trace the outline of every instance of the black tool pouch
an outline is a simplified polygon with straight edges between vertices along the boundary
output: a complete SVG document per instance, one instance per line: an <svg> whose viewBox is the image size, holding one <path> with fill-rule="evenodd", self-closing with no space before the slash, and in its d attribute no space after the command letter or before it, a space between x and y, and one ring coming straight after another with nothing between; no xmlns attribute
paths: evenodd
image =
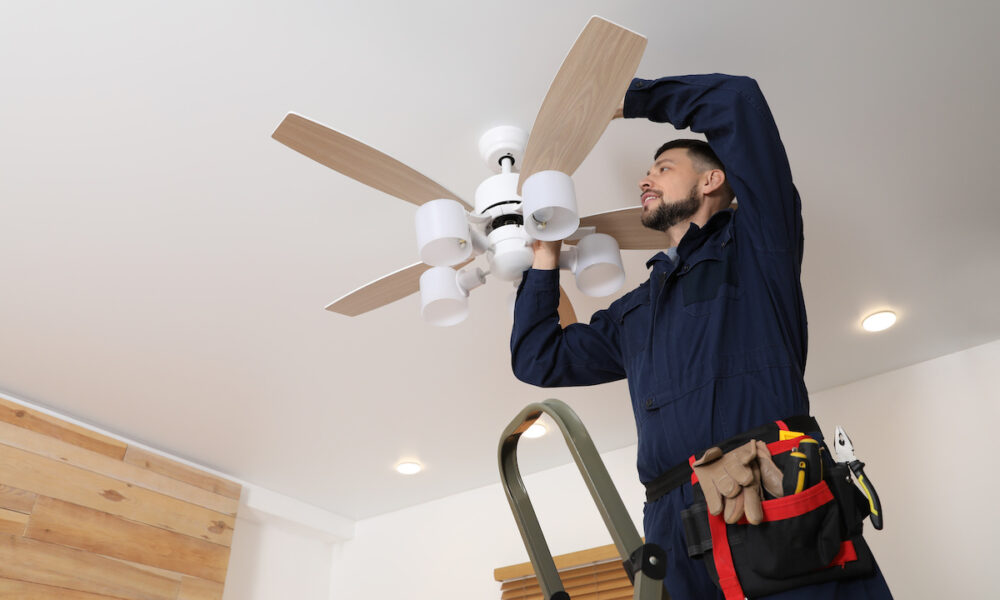
<svg viewBox="0 0 1000 600"><path fill-rule="evenodd" d="M862 538L862 521L868 514L868 502L851 480L847 465L826 463L821 480L797 493L763 501L764 521L752 526L744 519L733 525L726 524L721 516L709 515L700 485L694 483L694 504L682 512L689 556L703 561L712 579L722 590L727 600L759 597L815 583L866 576L874 573L874 563L871 552ZM794 439L768 444L775 464L781 469L788 461Z"/></svg>

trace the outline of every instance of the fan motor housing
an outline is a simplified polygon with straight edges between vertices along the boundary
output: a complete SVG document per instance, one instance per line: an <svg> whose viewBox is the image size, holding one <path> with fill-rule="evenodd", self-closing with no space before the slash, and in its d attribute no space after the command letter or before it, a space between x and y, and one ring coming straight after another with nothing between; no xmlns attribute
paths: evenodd
<svg viewBox="0 0 1000 600"><path fill-rule="evenodd" d="M519 176L517 173L501 173L492 176L483 181L477 188L475 194L474 209L476 213L486 216L495 217L511 212L511 208L516 206L519 210L522 199L517 192L517 184Z"/></svg>

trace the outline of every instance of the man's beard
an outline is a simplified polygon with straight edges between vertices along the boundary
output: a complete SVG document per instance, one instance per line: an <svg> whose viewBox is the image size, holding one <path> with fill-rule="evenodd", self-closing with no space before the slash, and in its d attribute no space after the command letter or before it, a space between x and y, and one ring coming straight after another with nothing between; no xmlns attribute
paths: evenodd
<svg viewBox="0 0 1000 600"><path fill-rule="evenodd" d="M697 186L693 186L687 199L669 204L661 197L661 201L656 210L649 213L644 212L641 217L642 224L648 228L665 232L678 223L695 215L701 206L701 201L697 193Z"/></svg>

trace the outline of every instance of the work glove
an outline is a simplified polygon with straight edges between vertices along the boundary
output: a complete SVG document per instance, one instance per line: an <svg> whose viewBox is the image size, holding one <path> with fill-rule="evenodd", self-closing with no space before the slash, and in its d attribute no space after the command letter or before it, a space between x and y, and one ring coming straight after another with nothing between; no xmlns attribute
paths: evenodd
<svg viewBox="0 0 1000 600"><path fill-rule="evenodd" d="M723 514L726 523L735 524L745 515L748 522L755 525L763 520L761 485L762 472L759 463L760 450L755 440L751 441L727 453L723 453L719 447L711 448L692 464L693 468L702 488L710 514L715 515ZM764 451L767 455L766 462L770 463L765 469L769 480L772 480L771 467L777 469L770 460L770 456L764 444Z"/></svg>
<svg viewBox="0 0 1000 600"><path fill-rule="evenodd" d="M776 465L773 460L765 442L756 440L757 462L759 467L760 479L765 490L774 498L779 498L783 496L783 473Z"/></svg>

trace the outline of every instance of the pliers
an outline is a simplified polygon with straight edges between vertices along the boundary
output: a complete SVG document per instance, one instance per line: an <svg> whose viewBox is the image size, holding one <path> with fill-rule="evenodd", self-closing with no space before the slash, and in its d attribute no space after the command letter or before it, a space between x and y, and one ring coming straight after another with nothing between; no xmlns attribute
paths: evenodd
<svg viewBox="0 0 1000 600"><path fill-rule="evenodd" d="M849 468L856 478L870 505L870 517L872 525L876 530L881 530L883 526L883 518L882 509L878 495L871 483L865 476L864 471L865 463L857 459L853 445L842 427L837 426L835 437L835 451L839 462L847 463Z"/></svg>

